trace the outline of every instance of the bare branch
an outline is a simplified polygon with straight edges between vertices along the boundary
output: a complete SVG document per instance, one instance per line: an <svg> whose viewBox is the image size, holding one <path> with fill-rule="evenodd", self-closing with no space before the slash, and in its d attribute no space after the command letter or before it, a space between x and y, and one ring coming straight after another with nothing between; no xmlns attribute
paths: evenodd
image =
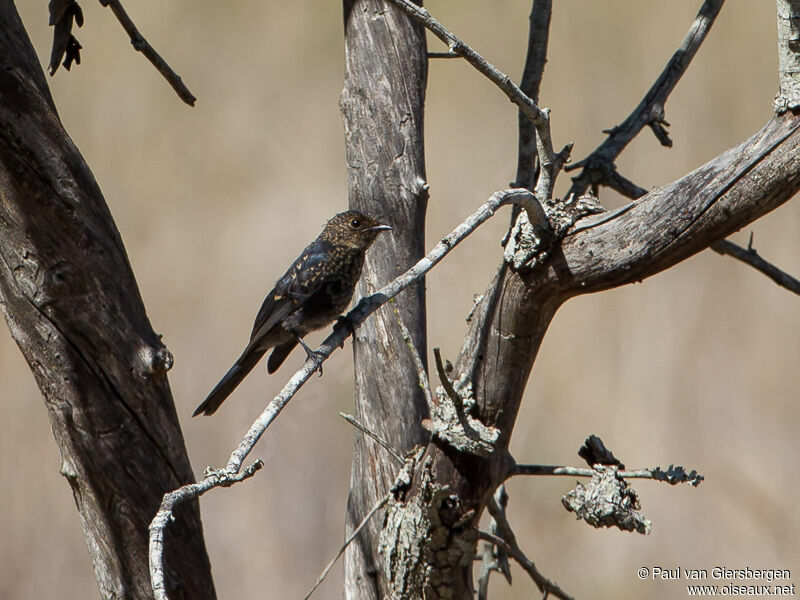
<svg viewBox="0 0 800 600"><path fill-rule="evenodd" d="M453 52L428 52L426 56L430 59L448 59L461 58L461 55Z"/></svg>
<svg viewBox="0 0 800 600"><path fill-rule="evenodd" d="M478 600L487 600L489 579L492 571L497 571L503 574L510 586L512 582L512 577L508 560L508 554L502 549L489 542L484 542L482 553L482 568L478 580ZM508 502L508 495L505 490L505 486L501 484L494 493L491 502L496 509L501 512L505 520L505 512ZM500 533L501 527L493 515L490 521L490 533L508 539Z"/></svg>
<svg viewBox="0 0 800 600"><path fill-rule="evenodd" d="M389 0L448 45L449 51L462 57L506 94L510 101L518 106L520 110L536 128L536 144L541 169L535 191L536 195L540 202L544 202L552 197L552 189L556 176L569 156L571 144L565 146L558 154L554 151L550 132L549 109L540 109L537 103L517 86L509 76L499 70L468 45L431 16L426 9L408 0Z"/></svg>
<svg viewBox="0 0 800 600"><path fill-rule="evenodd" d="M658 481L663 481L672 485L683 483L696 487L704 480L704 476L691 469L689 473L681 466L670 465L665 471L660 467L646 468L629 471L619 471L618 476L627 479L650 479ZM593 477L597 470L591 468L563 466L528 464L516 464L510 471L507 477L522 475L545 476Z"/></svg>
<svg viewBox="0 0 800 600"><path fill-rule="evenodd" d="M134 49L142 53L158 71L171 86L180 98L190 106L194 106L196 98L182 81L180 77L147 41L142 35L123 7L119 0L100 0L101 4L110 8L129 36Z"/></svg>
<svg viewBox="0 0 800 600"><path fill-rule="evenodd" d="M399 312L395 306L393 311L397 319L397 321L403 339L410 352L417 374L419 384L425 396L426 402L429 408L432 406L432 395L425 365L413 341L411 334L403 321Z"/></svg>
<svg viewBox="0 0 800 600"><path fill-rule="evenodd" d="M534 563L524 554L518 546L510 544L500 537L484 531L478 530L477 537L493 544L504 551L518 562L522 567L531 577L538 587L546 596L549 595L566 600L573 600L573 597L564 591L554 582L548 579L541 574Z"/></svg>
<svg viewBox="0 0 800 600"><path fill-rule="evenodd" d="M401 455L384 440L371 431L354 417L346 413L339 412L339 415L356 428L372 439L390 453L395 460L402 465L404 464L404 460Z"/></svg>
<svg viewBox="0 0 800 600"><path fill-rule="evenodd" d="M664 105L705 39L723 5L725 0L705 0L686 36L663 70L659 77L632 113L618 126L608 131L609 137L585 159L569 166L566 170L573 170L582 166L582 172L574 178L568 195L581 196L592 184L608 185L608 176L615 170L614 161L630 141L634 139L645 126L650 125L663 145L672 145L662 125L668 125L664 118Z"/></svg>
<svg viewBox="0 0 800 600"><path fill-rule="evenodd" d="M758 270L771 279L776 283L794 293L800 295L800 281L782 270L776 266L762 258L752 246L752 236L748 248L744 248L727 240L719 240L711 245L711 249L722 255L728 255L749 265Z"/></svg>
<svg viewBox="0 0 800 600"><path fill-rule="evenodd" d="M630 180L623 176L614 168L609 173L606 178L604 184L626 197L633 199L637 199L646 194L647 190L639 186Z"/></svg>
<svg viewBox="0 0 800 600"><path fill-rule="evenodd" d="M360 523L345 541L336 555L328 564L304 598L303 600L308 600L317 588L327 576L334 564L371 518L371 517L387 503L391 494L387 494L378 501L362 520Z"/></svg>
<svg viewBox="0 0 800 600"><path fill-rule="evenodd" d="M430 15L426 9L413 3L409 0L390 0L393 4L405 12L416 21L428 29L448 46L450 53L461 56L474 67L498 86L524 113L537 127L544 125L547 120L547 114L506 75L500 71Z"/></svg>
<svg viewBox="0 0 800 600"><path fill-rule="evenodd" d="M434 346L433 351L438 375L446 394L452 401L460 420L466 420L466 416L464 412L464 407L463 400L454 388L452 383L449 378L444 367L439 348Z"/></svg>
<svg viewBox="0 0 800 600"><path fill-rule="evenodd" d="M162 504L162 508L151 523L150 549L151 561L151 578L156 594L163 592L163 532L176 503L202 494L215 487L228 485L232 482L247 478L260 467L260 460L243 473L239 473L243 462L265 431L302 386L337 347L343 347L345 340L352 334L348 327L338 327L325 339L317 351L319 362L308 360L291 378L251 426L239 445L232 453L224 470L212 470L199 483L187 485L165 495ZM493 216L498 209L507 204L516 203L528 207L534 205L541 210L536 199L530 191L522 189L509 189L495 193L475 212L443 239L424 257L404 273L369 297L364 298L346 315L354 329L365 321L367 317L402 291L420 279L479 226ZM167 600L162 594L156 600Z"/></svg>
<svg viewBox="0 0 800 600"><path fill-rule="evenodd" d="M181 503L189 498L198 497L213 488L220 486L227 487L251 477L264 466L262 460L257 460L239 473L232 474L222 470L214 470L208 469L204 477L200 482L187 485L164 495L159 510L149 526L149 559L151 582L155 600L168 600L164 575L163 555L164 551L164 537L166 526L173 518L175 508Z"/></svg>
<svg viewBox="0 0 800 600"><path fill-rule="evenodd" d="M418 281L456 246L479 226L490 218L501 207L507 204L516 203L528 208L532 205L541 210L540 206L532 193L523 189L510 189L495 193L474 213L445 237L424 257L404 273L370 296L364 298L348 313L347 318L355 328L364 322L368 316L403 290ZM246 457L266 429L322 362L338 347L342 347L350 332L348 328L340 327L327 337L317 350L319 363L308 361L294 375L253 424L238 447L231 455L226 470L230 472L237 472Z"/></svg>
<svg viewBox="0 0 800 600"><path fill-rule="evenodd" d="M530 18L529 32L526 59L520 85L522 91L538 104L539 93L546 61L550 25L552 10L552 0L533 0ZM520 109L518 117L518 160L516 176L514 187L522 187L533 189L537 179L536 150L536 133L532 123Z"/></svg>

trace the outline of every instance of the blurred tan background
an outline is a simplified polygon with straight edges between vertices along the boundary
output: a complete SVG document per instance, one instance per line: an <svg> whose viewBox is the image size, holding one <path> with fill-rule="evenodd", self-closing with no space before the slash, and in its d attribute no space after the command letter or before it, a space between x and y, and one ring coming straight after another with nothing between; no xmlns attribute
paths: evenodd
<svg viewBox="0 0 800 600"><path fill-rule="evenodd" d="M338 105L343 66L341 10L339 2L236 2L139 0L126 6L142 31L200 98L194 110L183 105L151 66L134 51L112 14L95 2L84 1L83 64L49 79L62 119L92 168L117 221L152 321L176 358L170 379L195 471L223 463L255 416L303 360L297 351L279 374L268 377L260 366L213 419L190 419L191 411L239 354L264 293L331 214L346 207L343 137ZM559 499L574 483L570 478L515 479L510 484L510 517L522 546L545 572L578 598L683 598L682 584L638 580L639 566L786 568L800 584L798 425L800 421L800 300L740 263L706 252L639 285L571 301L557 314L539 355L511 445L519 461L579 465L576 451L587 433L598 433L629 467L685 464L708 477L698 489L643 482L635 484L654 529L649 537L589 529L563 510ZM325 377L310 382L255 449L267 467L247 484L210 493L202 499L203 520L220 598L301 598L342 542L353 430L336 415L353 407L350 346L326 364ZM0 329L0 375L5 393L0 406L0 599L96 598L97 589L69 488L58 472L59 460L40 393L6 327ZM701 2L559 0L556 5L541 104L551 108L555 143L575 142L574 159L583 158L636 105L685 34ZM666 109L675 148L664 150L647 130L619 160L620 171L644 187L668 183L752 134L769 118L777 81L774 2L730 0ZM427 162L431 192L427 236L433 242L515 177L516 110L488 81L458 60L431 63L426 120ZM503 213L468 240L428 277L430 343L455 358L473 293L482 292L501 257L500 239L508 217ZM524 59L530 0L496 2L430 0L428 9L500 68L518 79ZM755 246L768 259L800 276L800 208L795 201L754 224ZM50 41L45 0L16 2L43 64L48 61ZM534 586L515 565L513 587L494 577L492 598L529 598ZM340 564L313 597L341 598ZM608 207L623 202L608 191L602 197ZM749 229L732 238L746 244Z"/></svg>

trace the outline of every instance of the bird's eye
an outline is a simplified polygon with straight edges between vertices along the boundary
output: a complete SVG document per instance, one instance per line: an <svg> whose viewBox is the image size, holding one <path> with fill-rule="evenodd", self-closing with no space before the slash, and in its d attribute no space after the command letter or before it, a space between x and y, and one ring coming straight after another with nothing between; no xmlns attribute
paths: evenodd
<svg viewBox="0 0 800 600"><path fill-rule="evenodd" d="M352 219L349 224L351 228L355 229L359 229L360 228L362 224L360 220L358 219Z"/></svg>

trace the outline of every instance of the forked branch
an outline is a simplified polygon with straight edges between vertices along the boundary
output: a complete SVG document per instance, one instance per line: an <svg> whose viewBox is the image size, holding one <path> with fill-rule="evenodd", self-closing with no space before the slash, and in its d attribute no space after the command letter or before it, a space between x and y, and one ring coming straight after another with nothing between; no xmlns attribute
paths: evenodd
<svg viewBox="0 0 800 600"><path fill-rule="evenodd" d="M430 15L426 9L408 0L389 0L396 6L406 12L409 16L428 29L448 46L449 52L462 57L477 70L484 75L506 94L510 101L519 107L520 111L529 119L536 129L536 144L541 171L535 188L536 196L542 203L552 198L552 191L556 176L568 159L572 147L570 143L557 153L554 151L550 131L549 109L541 109L534 100L512 81L509 76L498 69L472 48ZM541 70L544 65L544 58L541 58Z"/></svg>
<svg viewBox="0 0 800 600"><path fill-rule="evenodd" d="M165 495L161 509L151 524L150 531L151 581L158 600L168 600L163 585L163 545L164 531L176 506L187 499L198 496L216 487L228 485L251 476L261 466L258 462L242 475L240 471L245 459L270 425L304 384L337 347L343 347L345 340L352 334L348 327L338 327L325 339L317 351L319 362L307 361L292 377L256 420L230 457L226 468L219 470L210 470L200 482L184 486ZM354 329L363 323L367 317L403 290L418 281L447 255L451 250L491 217L504 205L515 203L531 209L534 204L540 213L541 209L532 192L522 189L508 189L493 194L482 206L444 238L424 257L404 273L369 297L364 298L346 315Z"/></svg>
<svg viewBox="0 0 800 600"><path fill-rule="evenodd" d="M621 124L605 132L610 135L600 146L584 159L568 166L566 171L582 168L581 173L573 179L573 184L568 194L578 196L583 195L592 184L608 185L612 174L616 172L614 161L624 149L639 133L644 127L650 125L662 144L668 146L672 145L663 126L668 125L665 119L664 107L668 98L683 75L709 32L723 5L725 0L705 0L683 41L669 61L658 78L636 108ZM620 191L619 186L611 186Z"/></svg>

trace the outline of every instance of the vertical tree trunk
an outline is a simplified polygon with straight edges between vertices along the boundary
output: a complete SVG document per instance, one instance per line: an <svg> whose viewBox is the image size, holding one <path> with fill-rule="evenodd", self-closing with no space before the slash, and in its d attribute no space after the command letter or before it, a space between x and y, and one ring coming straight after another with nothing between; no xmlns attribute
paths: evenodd
<svg viewBox="0 0 800 600"><path fill-rule="evenodd" d="M43 395L62 460L61 470L72 489L103 599L151 599L147 546L148 526L164 493L194 479L166 377L172 358L151 328L118 232L94 178L59 121L40 66L12 2L0 3L0 278L0 305L13 335L30 366ZM215 595L196 501L182 508L171 530L166 561L171 598L214 599Z"/></svg>
<svg viewBox="0 0 800 600"><path fill-rule="evenodd" d="M356 296L360 296L400 274L424 255L425 214L428 194L425 176L423 137L423 111L427 73L425 31L383 0L344 0L346 67L341 106L345 127L350 206L374 214L393 227L390 235L382 236L368 253L364 276ZM398 326L398 314L410 332L413 343L422 357L426 355L425 283L420 283L380 310L358 330L355 341L356 418L402 453L427 438L420 425L428 410L418 384L416 370ZM385 451L358 432L356 436L347 513L347 531L353 530L378 499L386 494L398 468ZM381 518L374 518L347 550L345 572L345 597L376 600L386 596L386 582L377 555Z"/></svg>
<svg viewBox="0 0 800 600"><path fill-rule="evenodd" d="M800 0L777 0L778 57L780 84L780 91L775 102L775 109L780 112L790 109L800 109Z"/></svg>

